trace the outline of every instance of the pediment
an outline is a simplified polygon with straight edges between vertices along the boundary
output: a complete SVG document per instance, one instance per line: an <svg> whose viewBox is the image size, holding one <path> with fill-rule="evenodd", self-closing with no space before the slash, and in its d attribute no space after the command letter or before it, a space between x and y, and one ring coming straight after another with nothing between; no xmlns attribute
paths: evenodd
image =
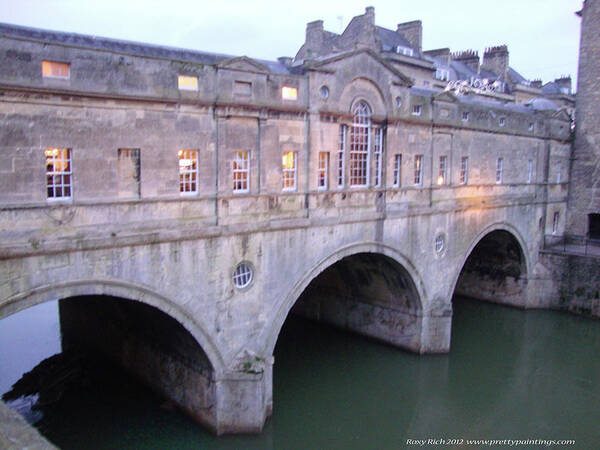
<svg viewBox="0 0 600 450"><path fill-rule="evenodd" d="M553 117L560 120L570 121L571 117L566 109L566 108L563 107L553 113Z"/></svg>
<svg viewBox="0 0 600 450"><path fill-rule="evenodd" d="M458 98L452 93L448 91L443 91L439 93L434 95L434 100L439 101L454 103L458 102Z"/></svg>
<svg viewBox="0 0 600 450"><path fill-rule="evenodd" d="M413 84L412 80L372 50L365 48L335 55L316 61L311 61L307 66L308 68L320 70L327 70L339 65L340 61L347 61L349 65L356 64L360 68L365 66L359 62L365 59L370 60L380 66L380 68L389 72L395 80L393 81L396 83L405 86L412 86Z"/></svg>
<svg viewBox="0 0 600 450"><path fill-rule="evenodd" d="M218 65L219 68L225 68L234 70L254 72L268 73L269 69L264 65L246 56L241 56L222 61Z"/></svg>

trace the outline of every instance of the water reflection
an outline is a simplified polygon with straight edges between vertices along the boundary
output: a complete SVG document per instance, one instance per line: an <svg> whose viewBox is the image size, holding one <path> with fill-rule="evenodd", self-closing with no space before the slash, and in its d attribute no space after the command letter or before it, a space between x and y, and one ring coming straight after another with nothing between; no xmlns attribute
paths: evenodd
<svg viewBox="0 0 600 450"><path fill-rule="evenodd" d="M168 404L107 363L98 363L93 381L65 395L59 406L46 410L38 426L48 438L62 448L118 448L132 446L139 448L399 448L404 446L407 438L576 439L578 447L592 447L600 441L600 383L599 379L600 321L547 311L524 311L473 301L455 300L451 353L447 355L416 355L367 339L299 318L290 318L285 324L276 347L274 373L274 414L260 436L233 436L216 438L172 409ZM26 366L24 359L33 356L26 350L32 344L20 337L14 343L8 340L4 319L0 324L2 335L0 349L13 348L2 356L3 374L10 372L5 362L18 360L18 367ZM53 330L58 345L58 328L32 324L27 327L13 326L12 330L40 336L42 330ZM33 361L15 377L38 362ZM38 321L46 315L35 314Z"/></svg>

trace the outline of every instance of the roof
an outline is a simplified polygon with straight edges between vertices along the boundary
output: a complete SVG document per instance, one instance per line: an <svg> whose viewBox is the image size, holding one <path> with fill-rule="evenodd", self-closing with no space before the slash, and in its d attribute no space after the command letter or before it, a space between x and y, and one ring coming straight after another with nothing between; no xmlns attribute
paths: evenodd
<svg viewBox="0 0 600 450"><path fill-rule="evenodd" d="M164 46L81 34L47 30L2 23L0 23L0 36L40 41L56 44L116 52L138 56L177 60L196 63L213 65L225 60L233 58L235 56L229 55ZM286 66L277 61L270 61L254 59L269 68L272 73L290 73Z"/></svg>
<svg viewBox="0 0 600 450"><path fill-rule="evenodd" d="M398 46L409 48L413 50L415 56L419 55L418 51L412 47L412 46L401 34L389 29L378 26L375 27L381 43L383 51L395 51Z"/></svg>

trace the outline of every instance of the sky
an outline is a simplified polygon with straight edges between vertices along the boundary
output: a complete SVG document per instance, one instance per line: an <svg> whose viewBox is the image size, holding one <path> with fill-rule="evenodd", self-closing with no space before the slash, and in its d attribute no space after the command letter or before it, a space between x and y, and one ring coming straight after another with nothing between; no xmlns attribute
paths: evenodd
<svg viewBox="0 0 600 450"><path fill-rule="evenodd" d="M54 30L72 32L211 52L273 60L280 56L293 56L304 42L306 23L315 20L324 20L325 29L339 34L354 16L363 14L366 6L375 6L375 24L395 30L398 23L421 19L423 26L423 50L448 47L453 51L470 49L478 50L481 57L486 47L507 44L510 55L510 65L528 79L541 78L545 83L563 75L571 75L575 89L579 45L580 19L574 13L582 8L582 0L435 0L402 0L386 1L360 0L301 0L293 2L285 0L226 0L216 1L162 0L0 0L0 22Z"/></svg>

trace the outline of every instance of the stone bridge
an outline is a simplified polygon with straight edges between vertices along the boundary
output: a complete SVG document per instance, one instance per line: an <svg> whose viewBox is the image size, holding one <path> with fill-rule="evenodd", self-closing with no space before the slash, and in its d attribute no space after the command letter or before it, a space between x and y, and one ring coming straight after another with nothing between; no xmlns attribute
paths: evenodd
<svg viewBox="0 0 600 450"><path fill-rule="evenodd" d="M15 231L29 221L37 221L40 227L25 241L3 241L0 255L0 318L45 301L59 299L64 343L71 338L96 344L218 433L259 431L272 409L272 387L273 353L282 325L292 311L360 333L418 353L442 353L450 350L452 299L455 292L521 307L547 307L553 285L538 262L538 250L543 235L538 226L545 207L533 201L501 201L494 205L488 198L467 206L441 208L424 206L415 212L386 206L386 192L372 190L340 194L300 196L302 217L246 223L204 225L193 220L188 224L146 231L125 226L82 227L81 220L110 220L116 207L67 205L41 208L4 208L4 224ZM339 213L343 203L372 204L371 210L358 215ZM247 285L237 288L233 278L240 263L253 272ZM168 204L132 205L127 208L170 208ZM49 239L43 236L49 228L65 230Z"/></svg>

